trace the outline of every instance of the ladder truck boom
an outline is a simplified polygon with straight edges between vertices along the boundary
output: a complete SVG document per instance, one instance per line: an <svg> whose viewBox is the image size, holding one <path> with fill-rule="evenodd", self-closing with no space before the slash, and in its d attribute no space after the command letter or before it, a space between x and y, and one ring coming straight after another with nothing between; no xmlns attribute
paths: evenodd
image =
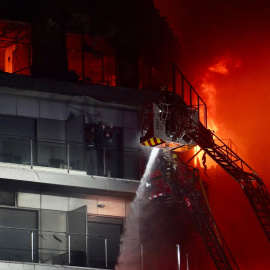
<svg viewBox="0 0 270 270"><path fill-rule="evenodd" d="M148 192L150 202L151 201L158 204L162 202L171 205L179 205L179 212L181 206L184 206L206 246L209 253L212 258L215 265L218 270L237 270L239 269L226 243L221 234L208 206L206 198L198 188L198 182L201 183L201 189L204 190L202 184L199 178L199 173L198 169L190 167L183 163L179 157L175 152L171 151L166 147L164 151L160 151L156 161L155 167L148 177L146 184L146 189Z"/></svg>
<svg viewBox="0 0 270 270"><path fill-rule="evenodd" d="M182 98L174 93L167 91L161 94L160 98L156 101L149 105L141 107L142 125L142 135L140 141L141 144L146 146L164 148L165 146L174 151L186 151L197 145L202 149L220 166L227 172L240 184L254 211L270 243L270 195L263 181L257 173L245 162L227 145L205 126L200 121L199 109L200 107L199 101L197 106L188 106ZM198 96L198 101L202 99Z"/></svg>
<svg viewBox="0 0 270 270"><path fill-rule="evenodd" d="M240 184L254 211L270 243L270 196L268 191L263 181L257 173L245 162L231 149L221 140L213 133L212 134L214 140L209 141L209 130L203 127L197 128L188 134L213 160L227 172Z"/></svg>
<svg viewBox="0 0 270 270"><path fill-rule="evenodd" d="M210 210L207 205L200 191L195 191L190 194L184 194L183 197L192 220L197 230L200 234L205 244L207 249L213 260L215 264L217 269L230 270L239 270L239 269L225 241L212 215Z"/></svg>

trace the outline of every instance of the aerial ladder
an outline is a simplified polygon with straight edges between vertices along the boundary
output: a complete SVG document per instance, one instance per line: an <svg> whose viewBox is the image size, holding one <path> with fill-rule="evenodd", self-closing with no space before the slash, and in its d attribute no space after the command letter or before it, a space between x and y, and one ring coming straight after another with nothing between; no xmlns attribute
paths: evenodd
<svg viewBox="0 0 270 270"><path fill-rule="evenodd" d="M208 251L211 256L216 267L218 269L234 270L239 269L219 229L203 196L201 192L198 190L188 194L183 194L183 198L192 220L197 230L200 234L205 244Z"/></svg>
<svg viewBox="0 0 270 270"><path fill-rule="evenodd" d="M270 241L270 196L268 191L263 181L255 171L246 163L230 148L212 132L213 140L209 140L209 131L204 128L205 127L200 126L193 131L188 133L188 134L200 147L202 149L219 165L227 172L240 184L254 211L269 241Z"/></svg>
<svg viewBox="0 0 270 270"><path fill-rule="evenodd" d="M184 163L180 159L175 152L164 151L160 153L157 162L160 165L154 170L150 174L146 184L150 200L156 203L179 204L184 205L197 230L202 238L211 257L218 270L239 270L239 269L216 223L213 217L204 192L203 185L199 175L198 169L189 167ZM199 182L200 182L201 190L197 188ZM176 159L172 157L176 155Z"/></svg>
<svg viewBox="0 0 270 270"><path fill-rule="evenodd" d="M207 107L205 103L196 91L177 67L173 64L173 92L169 92L166 88L162 90L159 98L152 103L141 107L140 111L142 120L142 135L140 139L140 143L146 146L162 148L166 147L173 151L186 151L197 145L238 182L242 188L254 211L269 241L270 241L270 195L263 181L258 174L212 131L207 128ZM234 269L235 266L227 266L226 252L223 249L223 255L214 255L219 254L220 250L216 245L219 241L214 229L212 228L217 228L210 212L205 208L202 200L198 199L194 192L186 195L187 201L185 202L192 205L190 212L192 218L196 224L203 224L201 234L208 249L218 269ZM180 73L180 89L176 86L176 72ZM176 96L176 87L181 92Z"/></svg>
<svg viewBox="0 0 270 270"><path fill-rule="evenodd" d="M245 162L226 144L211 131L207 127L207 107L205 103L178 68L174 64L173 75L174 80L176 71L181 75L181 87L180 95L175 94L176 82L173 83L173 93L167 90L163 91L158 99L151 104L141 107L142 121L142 136L140 140L142 145L164 148L165 144L169 144L170 149L175 151L188 150L197 145L215 161L220 166L227 172L240 184L262 227L268 240L270 241L270 195L263 181L257 173Z"/></svg>

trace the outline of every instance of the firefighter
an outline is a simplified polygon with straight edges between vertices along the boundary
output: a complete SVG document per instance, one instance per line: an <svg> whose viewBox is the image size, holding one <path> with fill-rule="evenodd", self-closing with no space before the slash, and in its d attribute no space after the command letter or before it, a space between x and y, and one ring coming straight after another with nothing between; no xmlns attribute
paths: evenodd
<svg viewBox="0 0 270 270"><path fill-rule="evenodd" d="M87 125L85 130L86 150L86 168L87 174L92 175L98 175L97 153L97 150L95 145L96 133L95 126L93 125Z"/></svg>
<svg viewBox="0 0 270 270"><path fill-rule="evenodd" d="M113 140L113 123L108 124L110 125L105 125L102 121L102 117L100 114L98 117L98 124L96 128L95 142L95 146L97 153L98 173L98 175L109 176L107 175L110 171L110 158L111 154L108 147L112 144Z"/></svg>
<svg viewBox="0 0 270 270"><path fill-rule="evenodd" d="M102 114L97 116L98 121L98 125L89 125L86 129L86 148L88 153L86 158L87 162L87 167L86 169L88 174L98 175L103 176L110 174L110 152L108 148L113 142L113 122L106 126L102 121ZM105 169L106 167L106 173Z"/></svg>

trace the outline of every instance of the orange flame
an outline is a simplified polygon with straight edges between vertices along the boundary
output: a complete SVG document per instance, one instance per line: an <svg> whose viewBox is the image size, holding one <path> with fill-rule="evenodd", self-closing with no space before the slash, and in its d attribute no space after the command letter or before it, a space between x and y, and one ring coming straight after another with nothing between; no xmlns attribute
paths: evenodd
<svg viewBox="0 0 270 270"><path fill-rule="evenodd" d="M215 59L215 63L206 68L206 70L200 77L199 90L202 94L202 96L206 103L208 108L208 128L216 133L219 129L218 125L215 120L216 110L216 98L217 92L216 88L215 83L216 76L221 75L225 76L228 75L231 69L239 67L242 64L240 59L235 60L227 55L220 57ZM195 159L195 166L198 166L197 159L202 160L203 152L202 150L198 155L198 158ZM208 158L207 163L207 167L216 166L215 162L209 159ZM201 147L197 146L194 149L194 154L198 153ZM201 161L200 164L201 166Z"/></svg>
<svg viewBox="0 0 270 270"><path fill-rule="evenodd" d="M225 75L226 75L230 72L229 71L227 67L227 59L222 59L220 60L216 63L213 65L207 68L209 69L207 70L218 73Z"/></svg>

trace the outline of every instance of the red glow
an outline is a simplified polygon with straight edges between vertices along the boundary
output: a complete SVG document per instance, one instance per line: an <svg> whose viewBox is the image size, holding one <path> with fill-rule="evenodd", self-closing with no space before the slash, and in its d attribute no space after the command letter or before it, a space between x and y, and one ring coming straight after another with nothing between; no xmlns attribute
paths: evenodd
<svg viewBox="0 0 270 270"><path fill-rule="evenodd" d="M212 72L220 74L227 75L229 74L231 69L238 68L241 66L242 61L238 58L234 59L229 56L230 55L225 55L225 56L217 58L215 63L208 67L208 70Z"/></svg>
<svg viewBox="0 0 270 270"><path fill-rule="evenodd" d="M223 62L220 62L214 65L209 67L208 69L213 72L215 72L226 75L229 72L227 68L224 64Z"/></svg>
<svg viewBox="0 0 270 270"><path fill-rule="evenodd" d="M115 86L116 82L115 71L115 53L111 47L107 43L104 39L100 38L94 38L88 35L84 35L84 40L83 51L82 48L82 36L79 34L67 33L66 37L67 41L68 69L74 71L79 77L79 81L83 81L87 83L101 84L106 85Z"/></svg>
<svg viewBox="0 0 270 270"><path fill-rule="evenodd" d="M237 146L239 155L261 175L269 191L270 188L268 164L269 134L270 130L269 97L269 75L270 57L269 52L270 40L269 35L270 23L268 19L269 5L265 0L259 1L247 1L244 6L242 2L228 1L224 4L211 0L193 2L187 1L173 1L169 3L161 0L155 0L163 16L167 16L176 33L182 41L183 56L179 65L188 78L194 82L195 89L202 95L201 85L203 81L203 88L208 90L215 102L211 104L211 100L205 100L209 108L209 116L218 128L217 135L222 138L230 138ZM209 194L210 204L215 218L237 262L240 269L253 270L267 270L270 266L270 249L269 244L247 200L238 184L218 167L209 171ZM200 269L209 269L209 265L203 264ZM195 244L191 250L196 250Z"/></svg>
<svg viewBox="0 0 270 270"><path fill-rule="evenodd" d="M217 95L216 78L220 75L224 76L228 75L230 71L229 69L234 62L229 56L223 56L216 59L214 63L208 67L206 69L202 74L198 74L198 89L206 103L208 108L208 128L218 135L218 136L222 138L222 129L220 130L218 122L216 119L217 107ZM215 167L216 163L208 157L206 165L207 164L208 169L213 166ZM198 159L195 159L195 166L197 166L197 160L201 161L204 153L202 150L198 155ZM200 148L197 146L194 153L200 152ZM234 67L239 66L240 61L237 61L237 65ZM200 162L201 167L203 162Z"/></svg>
<svg viewBox="0 0 270 270"><path fill-rule="evenodd" d="M0 70L9 73L15 73L19 74L30 75L30 64L31 60L29 44L30 40L31 32L30 26L25 24L17 23L8 23L4 21L0 21L0 33L1 37L0 44Z"/></svg>

